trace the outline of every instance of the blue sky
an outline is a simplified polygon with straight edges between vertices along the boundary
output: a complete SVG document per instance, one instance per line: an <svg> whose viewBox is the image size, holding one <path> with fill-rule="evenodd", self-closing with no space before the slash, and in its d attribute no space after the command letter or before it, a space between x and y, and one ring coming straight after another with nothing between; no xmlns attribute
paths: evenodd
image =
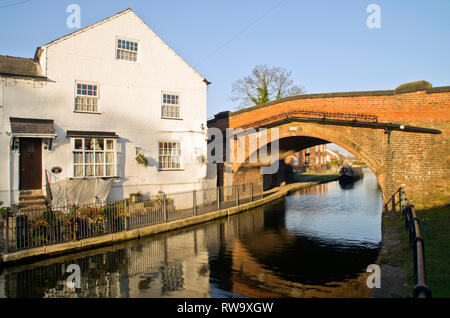
<svg viewBox="0 0 450 318"><path fill-rule="evenodd" d="M75 30L66 27L66 7L73 2L81 6L81 26L85 27L129 7L152 29L182 57L212 83L208 89L208 118L223 110L235 110L235 104L229 100L232 83L245 76L258 64L283 67L293 72L292 77L296 84L304 86L308 93L393 89L403 83L420 80L427 80L435 86L450 86L450 0L421 1L391 0L304 1L296 0L229 0L225 1L205 0L126 1L108 0L75 1L52 0L0 0L0 54L25 57L33 57L36 47ZM365 23L369 14L365 9L373 3L381 7L381 29L369 29ZM12 6L6 5L23 2Z"/></svg>

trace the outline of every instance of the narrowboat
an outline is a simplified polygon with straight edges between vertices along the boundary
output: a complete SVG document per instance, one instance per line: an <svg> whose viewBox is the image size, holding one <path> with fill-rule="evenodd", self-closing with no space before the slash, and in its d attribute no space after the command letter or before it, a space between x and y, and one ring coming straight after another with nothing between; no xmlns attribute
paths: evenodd
<svg viewBox="0 0 450 318"><path fill-rule="evenodd" d="M342 183L352 183L364 177L364 174L361 167L353 167L349 165L345 165L340 169L339 176L339 182Z"/></svg>

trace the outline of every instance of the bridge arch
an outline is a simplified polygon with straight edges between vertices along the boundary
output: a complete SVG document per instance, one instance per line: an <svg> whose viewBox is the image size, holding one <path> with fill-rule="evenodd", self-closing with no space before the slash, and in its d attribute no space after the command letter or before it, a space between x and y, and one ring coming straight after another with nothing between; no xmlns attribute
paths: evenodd
<svg viewBox="0 0 450 318"><path fill-rule="evenodd" d="M279 154L278 159L283 160L290 155L302 150L323 144L333 143L348 151L365 162L374 174L375 174L383 192L383 188L378 177L384 174L385 170L376 159L371 154L370 150L361 145L358 145L358 141L341 133L332 127L314 124L308 124L295 123L277 127L278 133ZM234 183L238 184L250 181L254 181L254 176L250 176L250 179L242 176L246 169L248 169L251 157L258 158L257 154L262 147L268 147L270 150L270 140L257 145L260 146L254 151L250 150L248 138L252 135L250 133L245 141L245 153L244 162L236 162L232 167L233 174L235 178ZM258 164L252 166L257 168ZM253 171L253 175L257 174Z"/></svg>
<svg viewBox="0 0 450 318"><path fill-rule="evenodd" d="M358 141L351 138L330 127L318 125L292 124L278 127L279 135L278 139L281 150L286 150L284 141L297 138L299 139L304 138L305 140L298 143L294 153L301 150L322 144L333 143L337 145L363 160L375 173L379 170L382 170L378 161L371 154L369 149L365 149L363 145L358 145ZM246 151L245 162L249 162L249 157L255 153L249 154L247 145ZM259 144L258 150L263 146L267 147L271 141L267 141L266 143ZM285 159L281 154L280 159Z"/></svg>

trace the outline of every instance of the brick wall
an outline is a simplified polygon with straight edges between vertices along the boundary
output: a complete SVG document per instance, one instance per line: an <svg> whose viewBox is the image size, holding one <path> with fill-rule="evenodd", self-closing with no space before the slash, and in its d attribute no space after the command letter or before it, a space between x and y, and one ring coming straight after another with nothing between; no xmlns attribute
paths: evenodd
<svg viewBox="0 0 450 318"><path fill-rule="evenodd" d="M289 164L296 170L304 171L309 170L316 170L325 169L327 166L327 158L326 145L320 145L305 149L288 156L285 160L285 163Z"/></svg>

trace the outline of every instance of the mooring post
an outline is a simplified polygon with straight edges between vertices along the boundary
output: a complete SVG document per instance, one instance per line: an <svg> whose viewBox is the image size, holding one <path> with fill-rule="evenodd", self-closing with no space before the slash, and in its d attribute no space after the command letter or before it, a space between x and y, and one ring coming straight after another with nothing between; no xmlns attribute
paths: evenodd
<svg viewBox="0 0 450 318"><path fill-rule="evenodd" d="M250 197L252 203L253 201L253 183L250 183Z"/></svg>
<svg viewBox="0 0 450 318"><path fill-rule="evenodd" d="M402 188L400 188L399 191L399 198L400 212L403 212L403 208L402 195Z"/></svg>

